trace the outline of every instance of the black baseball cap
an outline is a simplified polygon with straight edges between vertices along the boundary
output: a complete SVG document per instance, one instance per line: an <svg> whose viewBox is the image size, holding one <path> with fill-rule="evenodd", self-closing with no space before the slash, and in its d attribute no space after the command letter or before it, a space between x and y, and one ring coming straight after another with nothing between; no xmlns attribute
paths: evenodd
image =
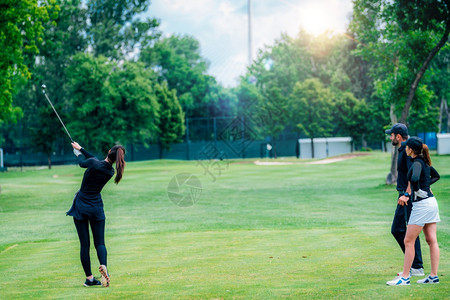
<svg viewBox="0 0 450 300"><path fill-rule="evenodd" d="M407 140L406 145L410 148L415 152L418 152L422 150L423 148L423 140L418 137L411 137Z"/></svg>
<svg viewBox="0 0 450 300"><path fill-rule="evenodd" d="M393 125L391 129L386 130L385 133L389 135L392 133L396 134L400 134L403 137L407 137L408 135L408 130L405 124L401 123L397 123Z"/></svg>

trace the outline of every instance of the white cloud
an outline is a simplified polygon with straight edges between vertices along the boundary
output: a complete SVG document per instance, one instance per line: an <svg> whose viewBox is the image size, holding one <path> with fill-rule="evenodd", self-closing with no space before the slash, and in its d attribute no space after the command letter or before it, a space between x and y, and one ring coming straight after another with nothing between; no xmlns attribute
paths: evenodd
<svg viewBox="0 0 450 300"><path fill-rule="evenodd" d="M248 36L247 1L243 0L153 0L147 14L160 19L161 23L160 29L165 33L176 34L187 34L195 37L200 42L202 53L211 63L209 73L216 76L217 80L227 86L233 85L237 83L234 79L246 71L248 49L247 44ZM255 58L257 51L265 45L271 45L284 32L291 36L295 36L300 27L324 30L328 27L338 31L344 31L348 14L351 10L352 6L351 0L317 0L313 2L309 0L258 0L252 2L252 16L253 58ZM314 21L317 25L314 28Z"/></svg>
<svg viewBox="0 0 450 300"><path fill-rule="evenodd" d="M164 9L164 11L171 13L173 12L179 15L189 15L198 17L207 15L205 14L210 12L213 7L213 1L203 0L188 1L182 0L159 0L155 1L152 1L151 8L157 5Z"/></svg>

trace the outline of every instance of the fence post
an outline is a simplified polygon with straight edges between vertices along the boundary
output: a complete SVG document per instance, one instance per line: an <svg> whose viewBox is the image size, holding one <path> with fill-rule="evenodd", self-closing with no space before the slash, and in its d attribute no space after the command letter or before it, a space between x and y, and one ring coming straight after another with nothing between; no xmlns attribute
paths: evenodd
<svg viewBox="0 0 450 300"><path fill-rule="evenodd" d="M190 160L189 149L189 119L190 118L186 117L186 150L187 160Z"/></svg>
<svg viewBox="0 0 450 300"><path fill-rule="evenodd" d="M214 137L214 143L216 146L217 142L217 130L216 117L214 117L213 120Z"/></svg>
<svg viewBox="0 0 450 300"><path fill-rule="evenodd" d="M243 144L242 149L242 157L244 160L245 156L245 146L244 148L245 142L245 127L244 123L245 121L245 117L243 116L241 117L242 125L242 146Z"/></svg>
<svg viewBox="0 0 450 300"><path fill-rule="evenodd" d="M20 132L20 163L21 171L23 171L23 143L22 126L22 120L20 120L19 122L20 124L20 128L19 126Z"/></svg>

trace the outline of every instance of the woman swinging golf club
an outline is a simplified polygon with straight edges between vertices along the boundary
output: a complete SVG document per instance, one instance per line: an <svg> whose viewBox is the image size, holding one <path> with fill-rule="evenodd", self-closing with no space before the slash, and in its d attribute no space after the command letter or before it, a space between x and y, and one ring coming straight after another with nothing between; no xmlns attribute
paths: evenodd
<svg viewBox="0 0 450 300"><path fill-rule="evenodd" d="M78 233L81 248L80 253L81 262L86 276L85 286L101 285L105 287L109 286L110 280L107 268L107 253L104 241L105 217L102 198L100 193L105 184L111 179L114 174L114 170L111 164L116 163L116 170L115 183L118 184L122 177L124 171L125 163L124 159L125 151L124 146L116 145L110 149L105 159L101 161L88 152L76 142L72 142L72 146L77 157L78 164L83 168L87 168L84 174L80 190L75 195L72 206L66 214L72 216ZM100 282L92 276L89 251L90 244L89 231L89 224L90 224L97 254L100 264L99 270L101 274L101 280Z"/></svg>

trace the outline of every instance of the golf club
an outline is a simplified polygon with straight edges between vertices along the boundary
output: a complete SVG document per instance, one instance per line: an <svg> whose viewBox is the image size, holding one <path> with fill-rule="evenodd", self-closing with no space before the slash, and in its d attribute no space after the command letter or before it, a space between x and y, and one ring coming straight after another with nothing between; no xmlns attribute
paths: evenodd
<svg viewBox="0 0 450 300"><path fill-rule="evenodd" d="M55 113L62 125L65 130L71 141L72 142L74 142L71 136L63 122L60 117L53 105L46 93L46 85L44 84L42 84L41 88L43 93L45 96L47 100L51 106Z"/></svg>

